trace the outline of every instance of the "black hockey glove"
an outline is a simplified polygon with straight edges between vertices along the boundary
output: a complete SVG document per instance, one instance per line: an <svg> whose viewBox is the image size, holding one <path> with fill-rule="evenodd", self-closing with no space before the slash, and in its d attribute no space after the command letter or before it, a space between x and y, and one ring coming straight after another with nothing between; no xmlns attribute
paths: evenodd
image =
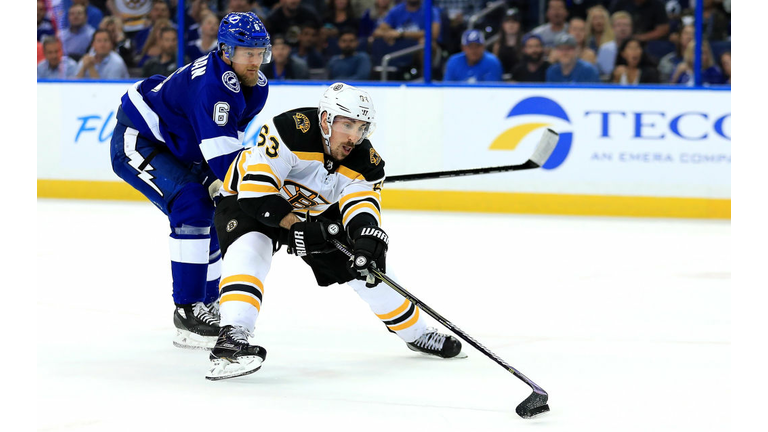
<svg viewBox="0 0 768 432"><path fill-rule="evenodd" d="M388 247L388 236L380 227L374 226L367 226L358 229L352 236L353 248L353 255L350 259L349 264L349 269L355 278L361 280L365 280L368 288L376 287L380 281L368 270L372 267L377 269L382 272L386 272L386 254Z"/></svg>
<svg viewBox="0 0 768 432"><path fill-rule="evenodd" d="M288 243L288 252L301 257L309 254L326 253L337 250L330 242L333 238L337 238L341 232L341 228L338 224L315 221L313 222L298 222L293 224L289 230Z"/></svg>

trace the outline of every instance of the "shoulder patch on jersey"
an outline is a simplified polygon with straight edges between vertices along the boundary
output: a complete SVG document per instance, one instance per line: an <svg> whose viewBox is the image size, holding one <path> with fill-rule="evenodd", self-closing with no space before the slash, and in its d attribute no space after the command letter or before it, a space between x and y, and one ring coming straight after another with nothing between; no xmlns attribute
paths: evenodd
<svg viewBox="0 0 768 432"><path fill-rule="evenodd" d="M301 113L296 113L293 117L296 124L296 128L302 131L302 133L307 133L310 128L310 123L309 118L305 115Z"/></svg>
<svg viewBox="0 0 768 432"><path fill-rule="evenodd" d="M376 152L374 148L370 148L370 160L373 164L378 166L382 159L381 159L380 155Z"/></svg>
<svg viewBox="0 0 768 432"><path fill-rule="evenodd" d="M236 93L240 92L240 83L238 78L236 74L232 71L226 71L222 76L222 81L225 86L232 91Z"/></svg>
<svg viewBox="0 0 768 432"><path fill-rule="evenodd" d="M265 75L259 70L258 73L258 78L257 85L262 87L266 86L267 83L267 79Z"/></svg>

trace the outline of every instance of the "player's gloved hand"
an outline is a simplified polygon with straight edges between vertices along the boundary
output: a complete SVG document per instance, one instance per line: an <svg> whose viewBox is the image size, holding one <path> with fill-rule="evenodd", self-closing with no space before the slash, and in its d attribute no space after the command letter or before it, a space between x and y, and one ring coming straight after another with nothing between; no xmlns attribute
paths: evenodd
<svg viewBox="0 0 768 432"><path fill-rule="evenodd" d="M353 255L350 259L349 266L350 271L356 279L365 280L368 288L376 286L380 281L368 269L375 268L382 272L386 272L386 254L388 247L388 236L380 227L374 226L367 226L358 229L351 237L353 244Z"/></svg>
<svg viewBox="0 0 768 432"><path fill-rule="evenodd" d="M342 230L338 224L315 221L294 222L289 231L288 242L288 252L300 256L304 256L309 254L326 253L337 250L329 241L334 238L338 237Z"/></svg>

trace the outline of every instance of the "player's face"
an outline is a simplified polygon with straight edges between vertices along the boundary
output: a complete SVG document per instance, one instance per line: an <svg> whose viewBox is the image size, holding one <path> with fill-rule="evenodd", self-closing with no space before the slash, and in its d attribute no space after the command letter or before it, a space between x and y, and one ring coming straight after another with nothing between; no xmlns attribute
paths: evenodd
<svg viewBox="0 0 768 432"><path fill-rule="evenodd" d="M232 68L243 85L249 87L253 87L258 81L258 76L259 69L265 58L268 54L266 48L235 47L235 52L231 59Z"/></svg>
<svg viewBox="0 0 768 432"><path fill-rule="evenodd" d="M336 116L333 121L330 142L330 146L331 156L336 160L342 160L348 156L357 144L359 144L367 134L370 123L341 116Z"/></svg>

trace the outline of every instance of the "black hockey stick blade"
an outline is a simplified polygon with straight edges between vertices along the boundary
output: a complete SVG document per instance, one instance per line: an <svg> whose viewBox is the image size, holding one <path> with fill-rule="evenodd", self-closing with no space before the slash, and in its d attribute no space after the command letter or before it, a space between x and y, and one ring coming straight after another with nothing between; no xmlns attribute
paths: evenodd
<svg viewBox="0 0 768 432"><path fill-rule="evenodd" d="M544 165L556 147L559 138L559 134L551 129L547 128L544 132L531 158L523 164L480 168L421 173L398 175L387 177L384 182L387 183L455 177L471 175L494 173L532 169L538 168Z"/></svg>
<svg viewBox="0 0 768 432"><path fill-rule="evenodd" d="M547 403L548 399L548 396L545 391L543 395L535 390L533 393L516 407L516 413L521 417L527 419L532 418L540 414L541 414L551 411Z"/></svg>

